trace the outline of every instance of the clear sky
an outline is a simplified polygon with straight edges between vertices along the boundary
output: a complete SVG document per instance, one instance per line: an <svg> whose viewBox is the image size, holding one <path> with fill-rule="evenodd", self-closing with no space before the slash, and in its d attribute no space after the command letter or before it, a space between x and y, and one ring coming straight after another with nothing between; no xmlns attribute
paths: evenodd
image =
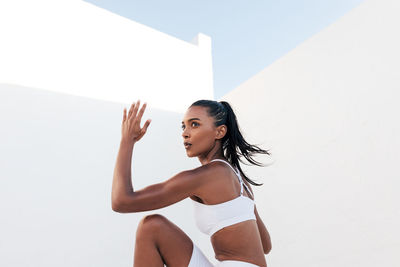
<svg viewBox="0 0 400 267"><path fill-rule="evenodd" d="M214 82L215 98L219 98L253 76L304 41L336 20L364 1L360 0L261 0L201 0L197 1L189 0L140 0L86 0L88 2L180 39L190 41L200 32L210 36L212 40L212 47Z"/></svg>

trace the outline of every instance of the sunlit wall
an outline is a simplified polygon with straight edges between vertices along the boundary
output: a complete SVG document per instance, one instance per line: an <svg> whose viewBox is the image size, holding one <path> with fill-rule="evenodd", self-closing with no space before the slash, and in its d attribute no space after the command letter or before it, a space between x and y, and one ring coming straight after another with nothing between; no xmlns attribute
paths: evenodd
<svg viewBox="0 0 400 267"><path fill-rule="evenodd" d="M187 103L203 97L213 98L213 87L211 49L211 38L203 34L194 35L193 42L187 42L158 31L85 2L76 0L51 0L23 1L0 1L0 83L20 85L121 103L129 103L139 98L152 102L153 107L179 112L183 112L182 103Z"/></svg>
<svg viewBox="0 0 400 267"><path fill-rule="evenodd" d="M399 17L400 5L398 1L381 1L374 0L365 2L325 29L223 97L236 107L239 122L249 140L271 150L273 158L259 157L265 162L274 164L264 168L254 167L246 168L250 176L266 184L255 188L256 200L262 218L270 231L272 242L272 250L266 261L272 266L288 267L293 266L344 266L348 267L361 266L399 266L400 234L398 227L400 223L399 204L400 172L397 166L400 155L400 121L398 117L400 93L400 52Z"/></svg>

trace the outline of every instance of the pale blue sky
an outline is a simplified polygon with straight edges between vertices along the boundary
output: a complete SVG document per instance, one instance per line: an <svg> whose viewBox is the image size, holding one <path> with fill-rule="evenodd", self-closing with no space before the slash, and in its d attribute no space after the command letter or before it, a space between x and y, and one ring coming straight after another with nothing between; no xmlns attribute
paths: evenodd
<svg viewBox="0 0 400 267"><path fill-rule="evenodd" d="M266 0L262 1L214 0L203 0L199 1L187 0L172 0L168 1L154 0L86 0L88 2L183 40L190 41L200 32L209 35L212 39L212 47L214 82L215 98L219 98L253 76L304 41L341 17L353 8L360 4L364 0L284 0L278 1Z"/></svg>

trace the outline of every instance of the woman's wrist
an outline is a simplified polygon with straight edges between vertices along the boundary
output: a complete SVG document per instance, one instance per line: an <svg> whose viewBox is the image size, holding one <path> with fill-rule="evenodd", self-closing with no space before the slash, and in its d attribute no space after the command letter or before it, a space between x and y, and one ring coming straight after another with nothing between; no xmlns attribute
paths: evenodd
<svg viewBox="0 0 400 267"><path fill-rule="evenodd" d="M120 142L120 145L123 146L131 146L133 147L136 142L137 141L131 140L130 140L122 138Z"/></svg>

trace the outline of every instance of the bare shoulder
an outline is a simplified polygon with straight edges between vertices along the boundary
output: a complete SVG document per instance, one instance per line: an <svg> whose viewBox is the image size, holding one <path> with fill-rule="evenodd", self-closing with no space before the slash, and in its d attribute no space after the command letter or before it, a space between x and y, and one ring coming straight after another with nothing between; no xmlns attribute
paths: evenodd
<svg viewBox="0 0 400 267"><path fill-rule="evenodd" d="M221 162L211 162L209 163L187 171L190 173L195 177L200 177L203 179L211 179L216 176L214 175L217 174L225 174L229 173L229 169L227 172L226 164L225 164Z"/></svg>
<svg viewBox="0 0 400 267"><path fill-rule="evenodd" d="M201 192L205 190L206 192L216 181L217 183L218 178L227 177L225 176L229 175L229 170L225 164L221 162L215 161L217 162L211 162L207 164L201 166L188 171L195 179L198 179L198 195L201 195Z"/></svg>

